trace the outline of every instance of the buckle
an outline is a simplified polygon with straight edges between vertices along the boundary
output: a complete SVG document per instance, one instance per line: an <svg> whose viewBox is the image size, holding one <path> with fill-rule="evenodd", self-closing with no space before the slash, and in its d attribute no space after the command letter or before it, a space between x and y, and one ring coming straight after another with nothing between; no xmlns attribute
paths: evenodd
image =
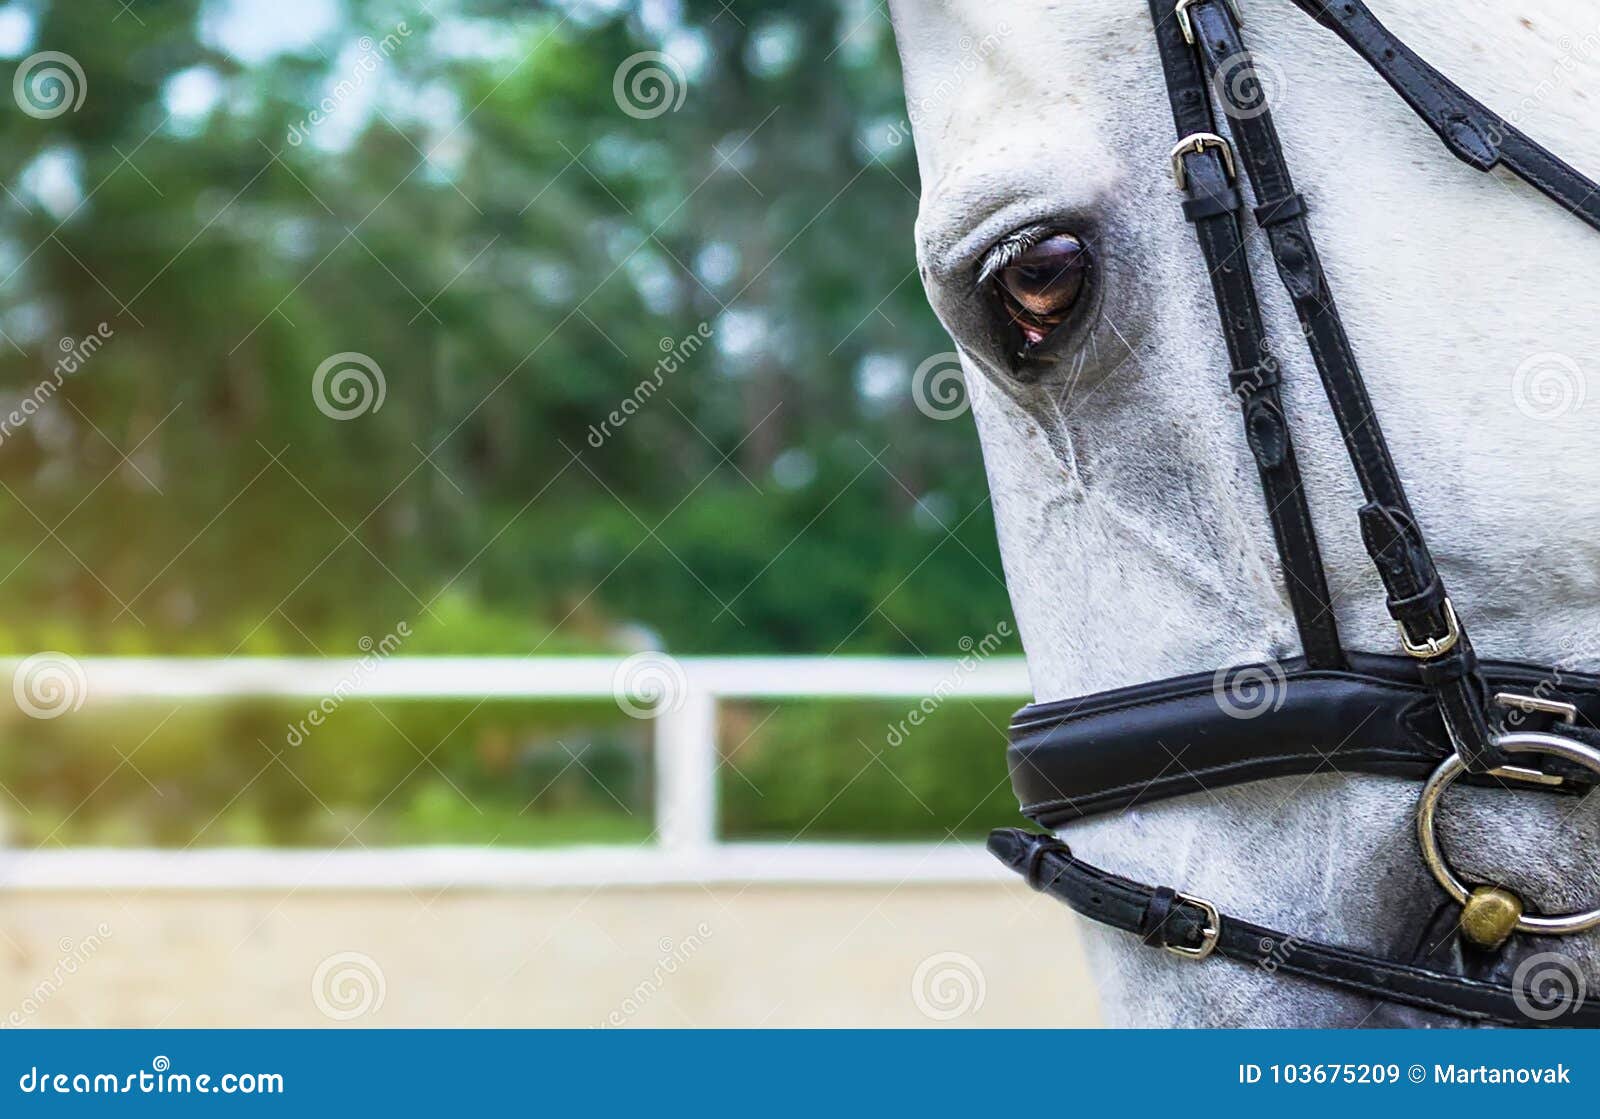
<svg viewBox="0 0 1600 1119"><path fill-rule="evenodd" d="M1451 600L1447 597L1443 600L1443 607L1447 628L1445 635L1435 638L1431 637L1422 642L1417 642L1412 639L1403 623L1397 623L1402 645L1406 653L1415 658L1423 660L1432 660L1452 650L1458 643L1461 636L1461 628Z"/></svg>
<svg viewBox="0 0 1600 1119"><path fill-rule="evenodd" d="M1221 154L1227 179L1231 184L1236 178L1236 169L1232 147L1226 139L1215 133L1202 132L1191 134L1183 138L1173 147L1170 156L1174 181L1177 189L1182 192L1187 190L1187 174L1183 156L1193 154L1201 154L1208 149L1218 150Z"/></svg>
<svg viewBox="0 0 1600 1119"><path fill-rule="evenodd" d="M1562 701L1546 699L1521 693L1499 692L1493 696L1494 703L1502 707L1518 710L1527 714L1545 714L1555 716L1562 722L1569 725L1575 724L1578 712L1576 705Z"/></svg>
<svg viewBox="0 0 1600 1119"><path fill-rule="evenodd" d="M1178 0L1175 10L1175 15L1182 31L1186 42L1191 45L1196 45L1196 37L1192 21L1188 9L1195 4L1205 0ZM1226 6L1232 13L1235 23L1242 27L1244 23L1240 10L1235 0L1225 0Z"/></svg>
<svg viewBox="0 0 1600 1119"><path fill-rule="evenodd" d="M1197 961L1203 960L1210 956L1217 946L1220 939L1222 919L1216 904L1201 898L1180 892L1175 895L1176 900L1193 906L1203 911L1206 916L1206 925L1201 929L1202 943L1197 947L1191 948L1186 946L1171 944L1162 946L1168 951L1178 956Z"/></svg>

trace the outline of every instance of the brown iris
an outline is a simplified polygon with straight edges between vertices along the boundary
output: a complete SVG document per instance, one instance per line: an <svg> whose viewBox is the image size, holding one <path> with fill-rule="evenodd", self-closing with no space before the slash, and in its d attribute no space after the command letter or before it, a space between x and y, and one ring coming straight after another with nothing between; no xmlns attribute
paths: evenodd
<svg viewBox="0 0 1600 1119"><path fill-rule="evenodd" d="M1062 233L1052 235L1028 248L995 274L995 284L998 296L1012 322L1020 332L1027 349L1039 344L1070 315L1086 288L1090 266L1090 252L1077 237Z"/></svg>

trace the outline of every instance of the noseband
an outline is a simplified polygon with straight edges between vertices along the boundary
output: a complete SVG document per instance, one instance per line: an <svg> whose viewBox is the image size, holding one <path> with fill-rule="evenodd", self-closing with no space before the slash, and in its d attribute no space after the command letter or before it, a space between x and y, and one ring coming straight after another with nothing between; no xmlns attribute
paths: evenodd
<svg viewBox="0 0 1600 1119"><path fill-rule="evenodd" d="M1138 934L1145 944L1198 961L1218 955L1333 987L1467 1020L1514 1025L1600 1026L1600 1002L1503 981L1505 944L1600 927L1600 912L1535 915L1503 887L1464 884L1446 862L1435 835L1434 812L1442 792L1455 780L1567 794L1584 794L1600 779L1600 677L1527 664L1479 660L1429 551L1390 455L1312 240L1306 201L1295 187L1266 102L1230 117L1231 142L1219 132L1209 90L1226 68L1250 65L1234 0L1149 0L1179 142L1172 150L1172 172L1209 270L1246 435L1258 472L1304 655L1290 662L1238 670L1271 692L1247 720L1219 695L1228 671L1184 677L1023 709L1011 723L1011 778L1025 814L1046 828L1156 799L1273 777L1308 775L1325 767L1424 780L1416 824L1425 862L1454 905L1445 931L1463 939L1452 967L1439 966L1437 951L1409 963L1300 939L1223 914L1211 902L1164 887L1143 886L1085 864L1052 836L1004 828L990 836L989 848L1033 885L1097 921ZM1253 213L1295 309L1366 500L1357 514L1361 536L1386 590L1402 654L1380 655L1348 651L1340 639L1280 390L1280 364L1268 349L1245 247L1240 171L1254 196ZM1585 223L1600 230L1600 187L1461 90L1388 31L1359 0L1293 0L1296 5L1343 40L1382 76L1460 160L1484 173L1504 167ZM1162 742L1189 742L1179 765Z"/></svg>

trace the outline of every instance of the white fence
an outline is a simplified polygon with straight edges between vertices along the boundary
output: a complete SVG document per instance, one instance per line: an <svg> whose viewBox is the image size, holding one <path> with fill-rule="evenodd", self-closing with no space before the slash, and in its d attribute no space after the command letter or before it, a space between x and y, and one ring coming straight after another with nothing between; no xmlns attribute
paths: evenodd
<svg viewBox="0 0 1600 1119"><path fill-rule="evenodd" d="M999 879L1004 873L979 847L967 844L725 843L717 829L718 703L725 699L905 699L911 707L925 700L1024 699L1031 693L1023 660L1009 657L957 661L893 658L678 658L682 691L653 718L657 840L652 846L528 849L445 847L305 851L220 849L179 851L82 848L0 853L0 889L171 888L404 889L566 887L733 882L961 882ZM393 658L363 661L302 658L82 658L85 703L188 699L214 701L251 697L375 699L612 699L624 661L617 658ZM1002 751L999 740L972 748Z"/></svg>

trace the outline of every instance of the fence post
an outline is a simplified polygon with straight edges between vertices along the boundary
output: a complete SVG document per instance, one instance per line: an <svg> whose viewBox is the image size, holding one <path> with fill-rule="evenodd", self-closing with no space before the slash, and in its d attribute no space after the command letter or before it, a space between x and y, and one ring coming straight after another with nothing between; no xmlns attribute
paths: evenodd
<svg viewBox="0 0 1600 1119"><path fill-rule="evenodd" d="M662 848L673 853L705 851L716 842L717 697L708 691L691 685L679 706L665 708L658 716L654 743L656 786L656 824Z"/></svg>

